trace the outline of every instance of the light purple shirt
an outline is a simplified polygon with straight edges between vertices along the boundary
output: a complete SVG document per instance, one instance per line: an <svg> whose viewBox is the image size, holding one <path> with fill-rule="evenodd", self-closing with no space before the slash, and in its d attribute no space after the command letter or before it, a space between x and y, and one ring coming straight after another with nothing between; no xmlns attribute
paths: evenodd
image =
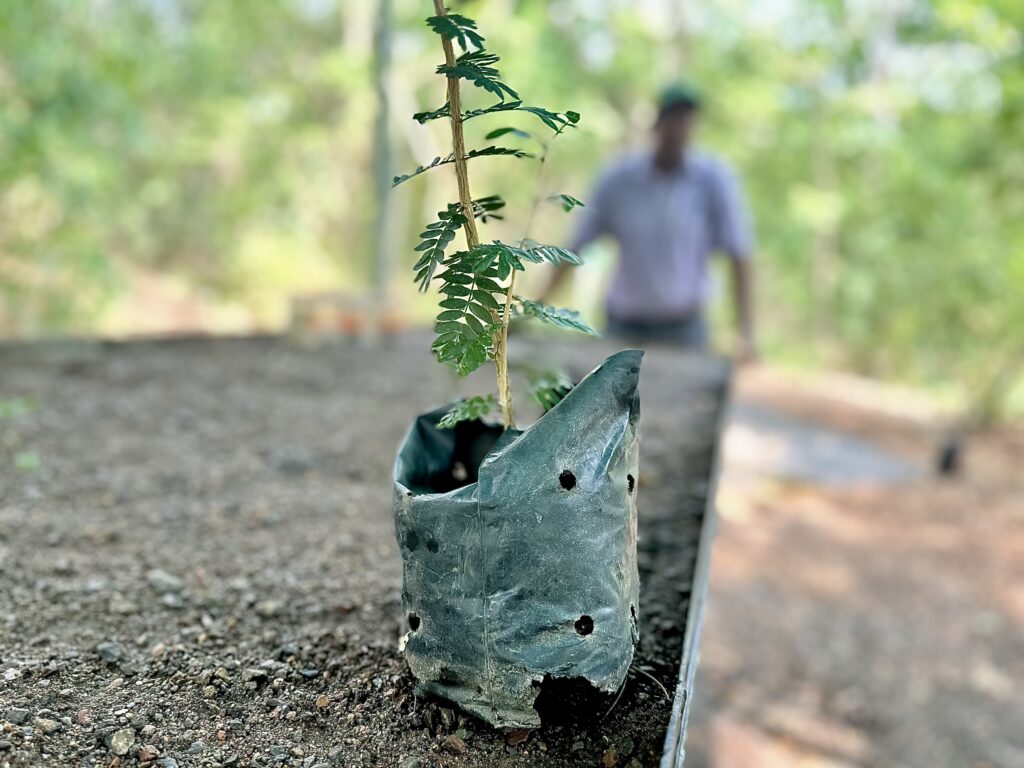
<svg viewBox="0 0 1024 768"><path fill-rule="evenodd" d="M713 252L722 251L735 260L748 258L754 245L739 180L723 161L702 152L689 151L680 169L668 173L655 168L651 151L622 157L601 175L589 200L572 247L578 252L603 234L617 240L619 257L607 301L608 315L619 320L652 321L681 319L698 312L711 296L713 289L707 263Z"/></svg>

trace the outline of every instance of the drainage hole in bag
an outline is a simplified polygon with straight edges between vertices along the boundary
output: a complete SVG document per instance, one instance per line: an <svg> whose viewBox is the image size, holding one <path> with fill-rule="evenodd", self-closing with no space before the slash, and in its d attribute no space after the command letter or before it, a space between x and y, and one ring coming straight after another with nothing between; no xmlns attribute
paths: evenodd
<svg viewBox="0 0 1024 768"><path fill-rule="evenodd" d="M630 494L634 492L635 486L635 477L631 474L627 474L627 483L628 491Z"/></svg>
<svg viewBox="0 0 1024 768"><path fill-rule="evenodd" d="M412 632L417 632L421 624L421 619L417 614L413 613L409 613L407 618L409 626Z"/></svg>
<svg viewBox="0 0 1024 768"><path fill-rule="evenodd" d="M574 624L575 631L582 636L590 635L594 629L594 623L592 618L588 615L582 615Z"/></svg>
<svg viewBox="0 0 1024 768"><path fill-rule="evenodd" d="M566 490L571 490L576 486L577 482L575 475L569 470L563 470L559 476L559 481L562 488Z"/></svg>

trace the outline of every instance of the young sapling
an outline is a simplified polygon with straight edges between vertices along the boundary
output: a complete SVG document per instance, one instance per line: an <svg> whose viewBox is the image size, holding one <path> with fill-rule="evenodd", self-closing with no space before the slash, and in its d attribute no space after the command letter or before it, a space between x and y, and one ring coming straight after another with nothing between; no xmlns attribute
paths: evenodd
<svg viewBox="0 0 1024 768"><path fill-rule="evenodd" d="M499 194L473 199L467 162L475 158L501 156L538 162L538 188L551 141L579 122L578 112L554 112L524 103L517 92L500 78L497 56L488 51L473 19L447 12L441 0L434 0L435 14L425 22L440 38L445 60L435 71L446 78L447 100L441 108L413 115L420 124L448 117L452 142L452 152L393 180L395 186L441 165L454 166L459 200L449 204L421 234L416 250L420 255L413 268L417 285L424 292L437 280L441 297L432 349L439 361L450 364L460 375L466 375L493 360L497 379L496 394L462 399L438 424L450 428L462 420L480 418L498 410L505 429L514 426L508 357L508 328L514 317L528 317L563 328L595 334L576 312L525 299L514 292L517 271L524 271L527 263L580 264L579 256L563 248L535 243L527 237L541 202L554 202L567 211L584 204L572 195L535 196L522 239L515 245L496 240L482 242L476 225L500 218L506 200ZM487 142L507 136L534 139L542 149L537 155L512 147L493 145L466 150L463 123L476 118L509 115L515 113L530 113L553 133L546 140L515 127L502 126L486 134ZM462 102L463 81L497 99L495 103L481 108L465 109ZM452 252L448 250L461 228L466 248Z"/></svg>

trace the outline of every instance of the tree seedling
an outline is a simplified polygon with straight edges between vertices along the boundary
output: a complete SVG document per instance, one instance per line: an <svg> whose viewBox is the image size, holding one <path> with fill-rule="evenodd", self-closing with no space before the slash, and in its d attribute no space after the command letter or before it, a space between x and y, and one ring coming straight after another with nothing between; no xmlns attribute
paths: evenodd
<svg viewBox="0 0 1024 768"><path fill-rule="evenodd" d="M473 199L470 189L467 161L485 156L536 160L540 178L551 142L580 121L578 112L554 112L524 103L517 92L500 78L497 56L485 49L485 41L472 18L446 12L442 0L434 0L435 15L426 20L428 27L440 37L445 61L435 70L447 80L447 102L440 108L412 116L420 123L447 118L451 128L452 152L393 180L395 186L444 164L454 166L459 200L449 204L421 234L416 250L420 255L414 266L415 280L421 291L427 291L436 280L442 297L434 328L436 335L431 347L439 361L450 364L460 375L466 375L492 360L496 369L497 395L476 396L458 402L439 424L447 429L462 420L480 418L498 409L505 428L514 426L508 359L508 328L513 318L526 316L551 325L596 335L575 311L545 305L514 294L516 273L524 271L527 263L580 264L579 256L561 247L536 243L525 236L515 245L496 240L482 243L476 226L500 217L506 201L499 194ZM528 112L552 134L544 139L515 127L502 126L486 134L487 142L507 137L533 139L542 148L538 155L513 147L494 145L466 150L463 127L466 120L509 115ZM498 100L483 108L463 109L461 87L463 81ZM525 229L527 235L540 202L552 202L567 211L584 204L572 195L560 194L547 197L536 196ZM448 250L461 228L465 239L465 249L452 252Z"/></svg>

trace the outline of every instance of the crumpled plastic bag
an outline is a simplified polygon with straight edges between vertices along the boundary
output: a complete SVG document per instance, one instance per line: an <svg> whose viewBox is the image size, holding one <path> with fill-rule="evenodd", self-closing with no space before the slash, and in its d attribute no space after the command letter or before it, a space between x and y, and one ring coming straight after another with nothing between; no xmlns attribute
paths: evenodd
<svg viewBox="0 0 1024 768"><path fill-rule="evenodd" d="M403 603L408 623L404 652L421 691L437 694L498 727L534 727L541 721L533 705L544 678L583 678L600 691L615 692L625 680L638 636L638 602L636 482L639 403L637 388L642 351L629 349L612 356L580 382L565 398L525 431L503 429L478 421L460 423L454 430L436 427L446 408L419 416L400 447L394 470L394 512L396 533L403 560Z"/></svg>

